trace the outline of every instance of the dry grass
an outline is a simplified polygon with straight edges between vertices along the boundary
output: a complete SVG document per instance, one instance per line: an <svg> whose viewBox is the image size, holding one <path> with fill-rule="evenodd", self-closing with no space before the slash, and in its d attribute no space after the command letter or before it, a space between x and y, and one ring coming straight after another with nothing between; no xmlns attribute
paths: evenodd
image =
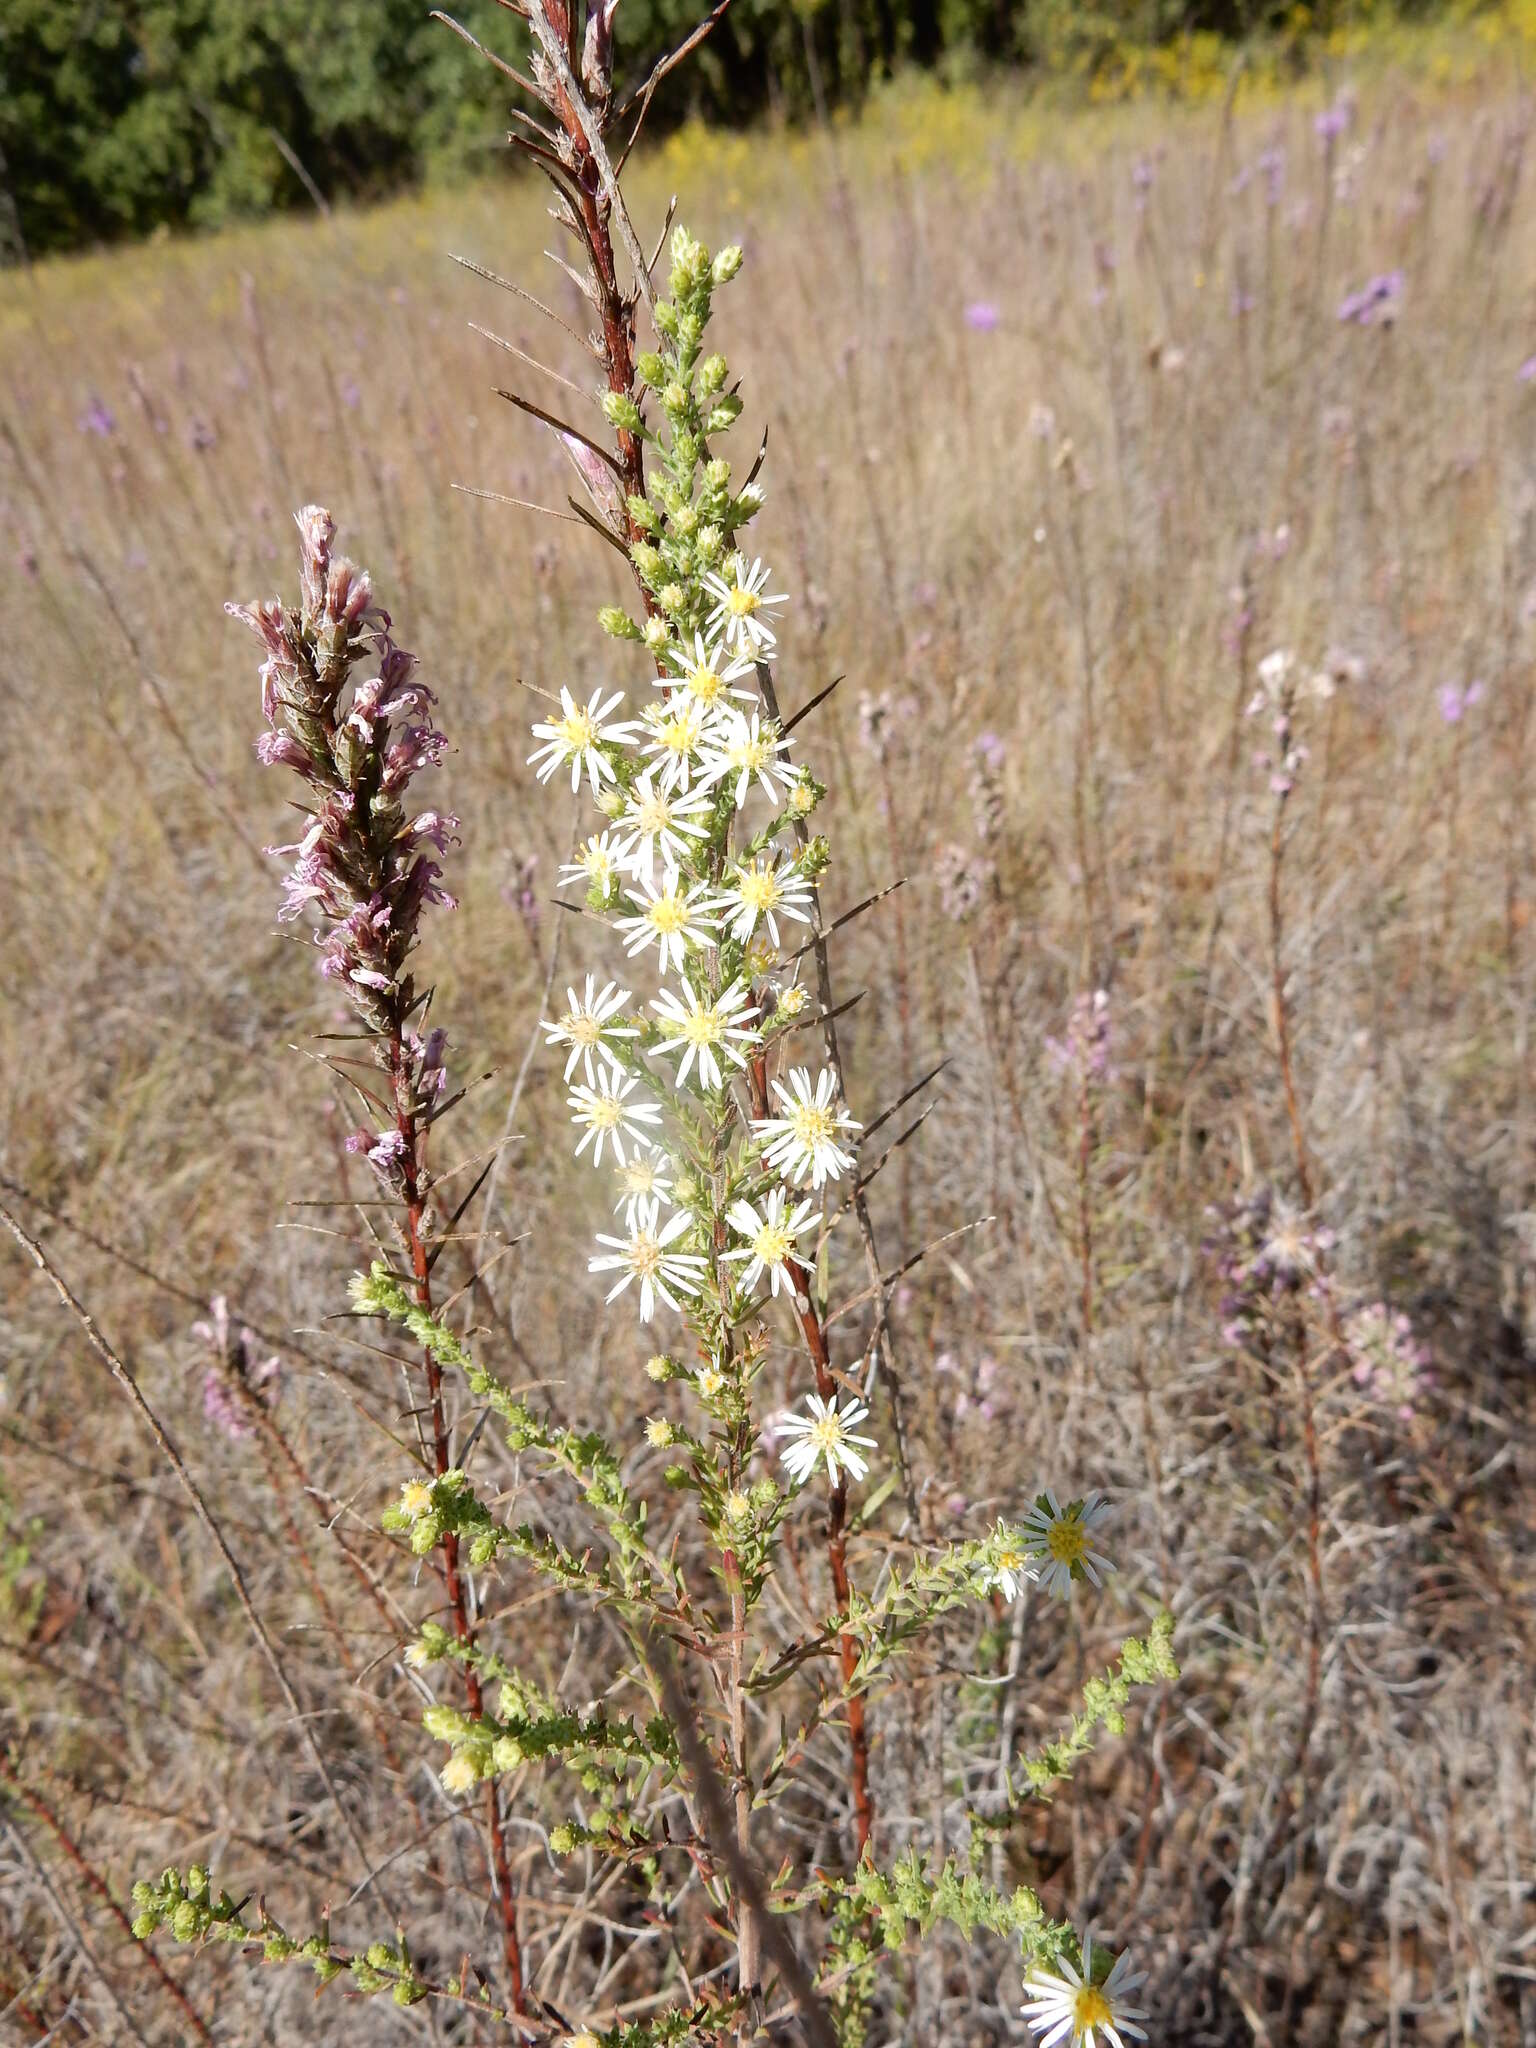
<svg viewBox="0 0 1536 2048"><path fill-rule="evenodd" d="M918 1267L897 1303L926 1511L940 1527L1018 1507L1043 1479L1112 1493L1121 1574L1078 1623L1022 1608L874 1707L881 1852L963 1836L964 1810L995 1782L1000 1724L1033 1741L1056 1726L1079 1678L1166 1600L1185 1671L995 1863L1139 1950L1163 2043L1535 2042L1532 1426L1536 1275L1531 1086L1536 390L1516 375L1536 344L1526 105L1491 86L1454 100L1382 80L1329 164L1306 105L1035 120L979 102L956 153L868 127L828 149L684 151L641 170L643 220L675 174L692 227L748 246L725 337L771 451L760 543L799 600L781 666L792 705L848 672L807 735L832 786L833 912L904 872L909 884L840 939L852 1100L868 1114L945 1056L934 1114L875 1184L889 1260L982 1213L996 1220ZM326 1074L293 1046L333 1021L310 959L275 931L265 841L284 837L276 782L255 767L253 654L222 600L292 585L292 505L329 503L441 692L463 904L434 963L464 1076L490 1072L457 1127L465 1158L499 1136L556 942L571 969L592 939L547 907L569 817L526 772L528 694L613 665L591 617L623 572L586 533L454 492L458 482L562 507L573 479L549 440L490 394L511 368L466 322L545 351L553 329L446 261L451 248L536 286L548 225L525 187L47 269L0 297L7 946L0 1042L6 1184L137 1371L222 1517L382 1875L356 1906L358 1870L198 1527L101 1370L29 1269L5 1259L0 1732L30 1793L0 1808L0 2032L20 2040L187 2041L189 2025L39 1810L40 1797L118 1893L146 1865L200 1856L297 1919L331 1901L338 1935L388 1933L398 1905L423 1956L490 1955L477 1848L437 1790L393 1637L317 1520L336 1521L411 1614L432 1597L374 1531L402 1471L400 1379L328 1321L366 1247L364 1197ZM1256 659L1276 644L1360 664L1311 724L1283 876L1285 972L1302 1116L1345 1302L1388 1297L1433 1345L1438 1383L1409 1423L1320 1383L1321 1673L1308 1705L1306 1487L1295 1387L1224 1345L1205 1211L1255 1179L1296 1186L1274 1042L1265 900L1271 796L1240 717ZM522 1096L493 1224L514 1239L475 1318L569 1416L613 1424L634 1409L639 1337L584 1272L595 1181L570 1164L555 1069L539 1055ZM665 1966L632 1898L547 1864L538 1825L564 1808L521 1789L525 1938L547 1995L602 2014L647 1995ZM198 1964L166 1958L220 2042L468 2040L446 2020L356 2005L225 1953ZM279 1427L316 1491L204 1423L194 1316L220 1290L284 1355ZM1016 1970L982 1942L948 1949L875 2038L943 2047L1023 2040ZM607 1681L607 1638L514 1580L488 1588L546 1679L582 1700ZM1077 1105L1046 1051L1079 991L1109 989L1116 1075L1096 1113L1082 1194ZM983 909L954 923L932 878L941 848L978 845L971 782L983 731L1006 748ZM1339 323L1344 293L1400 266L1406 285L1390 329ZM803 1810L810 1850L835 1861L845 1789ZM860 729L860 692L891 699L884 769ZM1244 169L1277 142L1287 165L1278 206ZM1447 724L1436 690L1477 677L1484 700ZM954 1393L991 1359L990 1417ZM344 1680L314 1588L340 1611ZM866 1532L856 1570L872 1574L890 1535Z"/></svg>

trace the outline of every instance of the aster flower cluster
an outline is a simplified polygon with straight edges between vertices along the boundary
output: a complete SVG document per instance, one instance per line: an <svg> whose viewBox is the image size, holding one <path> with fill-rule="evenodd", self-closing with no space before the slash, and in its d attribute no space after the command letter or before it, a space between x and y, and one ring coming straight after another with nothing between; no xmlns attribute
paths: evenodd
<svg viewBox="0 0 1536 2048"><path fill-rule="evenodd" d="M411 801L416 775L441 763L447 742L431 721L432 692L415 677L416 658L394 643L389 614L375 602L368 574L332 549L336 529L329 513L313 504L299 512L301 599L296 609L275 598L225 607L262 641L261 701L268 728L255 743L261 762L294 770L304 786L299 839L267 851L288 861L279 920L311 919L321 972L352 1005L391 1077L394 1117L382 1131L358 1131L348 1142L393 1193L402 1190L417 1170L412 1121L441 1095L445 1082L443 1033L414 1031L411 1021L421 1006L408 965L427 906L453 907L437 858L458 840L455 816Z"/></svg>
<svg viewBox="0 0 1536 2048"><path fill-rule="evenodd" d="M704 1362L694 1381L714 1405L731 1400L735 1330L757 1300L804 1289L801 1260L814 1258L824 1188L856 1172L855 1134L836 1071L784 1057L783 1044L810 1000L794 969L812 927L815 891L830 855L804 828L825 792L808 768L796 762L758 677L775 656L784 595L768 568L736 543L763 500L755 480L734 488L731 466L710 444L740 413L723 356L703 352L713 295L740 267L738 250L711 255L682 230L672 240L671 299L659 308L661 350L639 357L636 371L661 420L655 427L635 399L609 396L609 420L656 452L648 494L629 497L633 562L649 601L643 621L611 608L601 618L611 637L643 646L656 670L649 695L629 707L619 689L563 690L549 717L535 721L530 764L543 782L568 774L573 793L585 788L599 819L561 880L584 887L587 908L610 924L625 952L625 981L653 971L659 984L648 996L593 974L543 1026L549 1045L562 1052L577 1155L614 1174L615 1228L599 1233L590 1269L611 1279L609 1300L631 1291L643 1324L666 1310L690 1322ZM830 1475L862 1475L861 1403L830 1404L827 1413L800 1417L785 1463L801 1479L824 1460Z"/></svg>

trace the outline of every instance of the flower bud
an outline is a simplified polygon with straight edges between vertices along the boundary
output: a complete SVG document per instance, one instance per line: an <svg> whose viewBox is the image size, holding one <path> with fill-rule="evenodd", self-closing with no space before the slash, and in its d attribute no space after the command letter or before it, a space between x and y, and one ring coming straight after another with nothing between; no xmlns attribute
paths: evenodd
<svg viewBox="0 0 1536 2048"><path fill-rule="evenodd" d="M567 1824L561 1823L550 1830L549 1839L551 1851L557 1855L570 1855L577 1846L575 1831Z"/></svg>
<svg viewBox="0 0 1536 2048"><path fill-rule="evenodd" d="M173 1935L178 1941L189 1942L196 1939L202 1928L203 1915L192 1901L184 1899L176 1905L169 1919Z"/></svg>
<svg viewBox="0 0 1536 2048"><path fill-rule="evenodd" d="M616 639L635 641L641 638L641 631L634 621L622 608L615 606L605 606L598 612L599 622L605 634Z"/></svg>
<svg viewBox="0 0 1536 2048"><path fill-rule="evenodd" d="M657 1384L665 1383L675 1377L678 1369L674 1361L664 1354L655 1354L648 1359L645 1366L646 1375Z"/></svg>
<svg viewBox="0 0 1536 2048"><path fill-rule="evenodd" d="M654 1448L661 1449L668 1448L674 1442L675 1432L672 1424L665 1418L653 1418L647 1422L646 1429L647 1442Z"/></svg>
<svg viewBox="0 0 1536 2048"><path fill-rule="evenodd" d="M503 1735L494 1742L491 1752L491 1760L496 1772L509 1772L516 1769L524 1760L524 1753L520 1743L513 1736Z"/></svg>
<svg viewBox="0 0 1536 2048"><path fill-rule="evenodd" d="M742 401L739 395L734 393L722 393L706 418L706 428L708 432L717 433L727 430L741 414Z"/></svg>
<svg viewBox="0 0 1536 2048"><path fill-rule="evenodd" d="M637 357L635 363L636 374L642 383L654 389L659 389L666 380L668 372L665 360L657 351L643 351Z"/></svg>
<svg viewBox="0 0 1536 2048"><path fill-rule="evenodd" d="M462 1713L452 1707L442 1704L434 1704L425 1710L422 1717L423 1727L428 1734L436 1739L446 1741L456 1740L467 1731L467 1723Z"/></svg>
<svg viewBox="0 0 1536 2048"><path fill-rule="evenodd" d="M663 301L657 307L655 313L655 323L659 331L668 339L676 339L679 321L676 308L669 302Z"/></svg>
<svg viewBox="0 0 1536 2048"><path fill-rule="evenodd" d="M609 391L604 393L602 400L602 409L606 418L616 429L634 434L640 431L642 422L639 409L634 400L625 393Z"/></svg>
<svg viewBox="0 0 1536 2048"><path fill-rule="evenodd" d="M647 584L653 584L662 571L663 565L662 557L657 549L647 542L637 542L632 545L630 552L631 558L638 573Z"/></svg>
<svg viewBox="0 0 1536 2048"><path fill-rule="evenodd" d="M715 255L711 268L712 284L719 286L729 283L738 273L743 263L743 251L739 245L728 245Z"/></svg>
<svg viewBox="0 0 1536 2048"><path fill-rule="evenodd" d="M723 388L728 372L726 357L717 352L705 358L699 367L698 387L702 397L712 397Z"/></svg>
<svg viewBox="0 0 1536 2048"><path fill-rule="evenodd" d="M654 535L659 531L660 524L656 511L648 499L638 493L630 493L627 499L628 510L633 523L644 532Z"/></svg>
<svg viewBox="0 0 1536 2048"><path fill-rule="evenodd" d="M653 616L647 620L642 637L646 648L654 654L659 654L667 647L672 638L670 626L664 618Z"/></svg>

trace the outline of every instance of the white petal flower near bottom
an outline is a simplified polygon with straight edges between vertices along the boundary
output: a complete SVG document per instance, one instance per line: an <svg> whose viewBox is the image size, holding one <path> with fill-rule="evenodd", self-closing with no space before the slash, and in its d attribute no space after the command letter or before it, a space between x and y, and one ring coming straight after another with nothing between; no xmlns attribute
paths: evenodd
<svg viewBox="0 0 1536 2048"><path fill-rule="evenodd" d="M625 1165L625 1141L651 1143L646 1126L659 1124L662 1116L660 1106L647 1100L631 1101L639 1082L612 1071L600 1071L596 1087L578 1086L568 1098L574 1121L586 1128L575 1150L578 1159L589 1144L593 1145L592 1164L600 1165L605 1140L610 1144L618 1165Z"/></svg>
<svg viewBox="0 0 1536 2048"><path fill-rule="evenodd" d="M830 1483L838 1485L840 1467L856 1480L862 1480L869 1466L858 1447L876 1449L875 1439L853 1434L854 1426L868 1418L868 1406L849 1397L840 1409L835 1396L830 1400L814 1394L807 1397L808 1415L791 1413L778 1418L777 1433L794 1439L780 1455L783 1463L797 1481L808 1481L824 1458Z"/></svg>
<svg viewBox="0 0 1536 2048"><path fill-rule="evenodd" d="M782 1282L788 1289L789 1283L785 1262L795 1254L797 1237L813 1226L817 1214L810 1199L803 1200L790 1212L787 1208L787 1197L782 1187L771 1190L762 1212L745 1200L739 1200L727 1211L726 1222L746 1242L723 1255L726 1262L748 1261L741 1283L744 1291L751 1292L765 1272L770 1276L772 1294L776 1297Z"/></svg>
<svg viewBox="0 0 1536 2048"><path fill-rule="evenodd" d="M1128 2003L1129 1996L1145 1982L1145 1975L1132 1970L1129 1950L1121 1954L1101 1982L1095 1982L1093 1937L1090 1929L1082 1935L1082 1975L1062 1957L1051 1972L1041 1967L1026 1976L1025 1989L1034 1996L1021 2010L1042 2048L1125 2048L1125 2037L1146 2041L1146 2031L1137 2023L1147 2012Z"/></svg>

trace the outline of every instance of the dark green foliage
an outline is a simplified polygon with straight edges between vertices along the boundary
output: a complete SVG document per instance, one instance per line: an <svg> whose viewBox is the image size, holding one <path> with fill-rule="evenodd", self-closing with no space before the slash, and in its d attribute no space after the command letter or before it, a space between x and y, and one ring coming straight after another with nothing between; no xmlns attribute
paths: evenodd
<svg viewBox="0 0 1536 2048"><path fill-rule="evenodd" d="M314 201L308 183L327 198L366 198L409 183L506 162L507 101L517 89L428 13L431 0L0 0L0 251L20 237L31 254L147 232L158 225L203 226ZM1094 52L1168 41L1200 28L1234 36L1275 27L1287 10L1277 0L925 0L733 0L724 20L658 90L649 117L655 133L691 112L735 122L856 102L871 82L907 64L966 72L981 63L1093 65ZM622 0L616 24L618 102L706 16L712 0ZM445 7L488 46L520 66L526 62L527 27L492 0L445 0Z"/></svg>

